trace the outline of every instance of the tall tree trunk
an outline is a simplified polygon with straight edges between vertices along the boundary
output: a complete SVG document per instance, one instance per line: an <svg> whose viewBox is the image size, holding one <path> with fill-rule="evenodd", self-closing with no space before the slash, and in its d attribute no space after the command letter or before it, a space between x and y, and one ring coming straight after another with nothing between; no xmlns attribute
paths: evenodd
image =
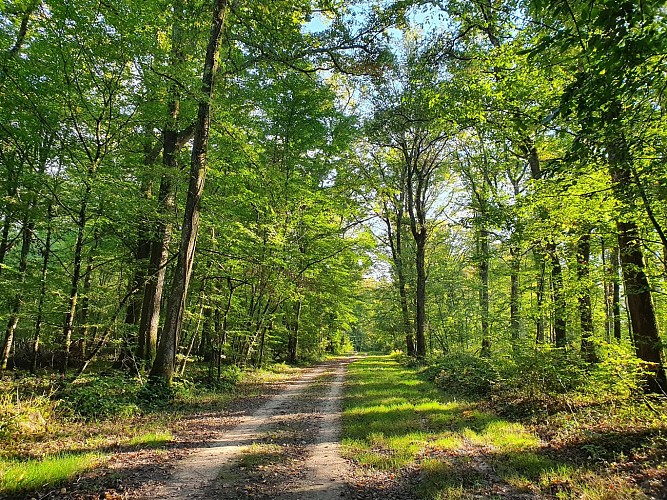
<svg viewBox="0 0 667 500"><path fill-rule="evenodd" d="M590 231L587 231L579 237L577 244L577 275L580 289L578 295L579 311L581 331L581 350L586 361L593 363L598 361L594 345L591 338L593 334L593 327L592 306L589 279L590 241Z"/></svg>
<svg viewBox="0 0 667 500"><path fill-rule="evenodd" d="M656 392L667 391L667 378L664 365L661 340L649 282L646 273L640 230L630 213L634 201L632 167L632 160L619 118L621 104L615 101L607 112L607 131L606 144L610 174L615 195L627 212L621 215L617 223L620 260L624 281L624 288L631 322L636 353L639 358L649 363L654 375L649 380L649 390Z"/></svg>
<svg viewBox="0 0 667 500"><path fill-rule="evenodd" d="M611 265L613 281L612 310L614 338L619 342L621 341L622 335L620 304L621 304L620 289L621 278L619 276L620 269L619 254L619 250L617 246L612 248L611 257Z"/></svg>
<svg viewBox="0 0 667 500"><path fill-rule="evenodd" d="M0 274L2 274L4 262L9 251L12 245L10 241L10 232L12 225L12 216L11 209L8 209L4 215L2 234L0 238ZM8 161L6 174L7 190L6 195L8 200L14 199L17 194L20 174L20 170L11 168ZM2 151L0 148L0 154Z"/></svg>
<svg viewBox="0 0 667 500"><path fill-rule="evenodd" d="M197 119L195 124L194 139L191 160L190 179L185 208L178 257L167 306L167 315L164 328L150 376L171 383L175 368L175 359L192 267L199 223L200 206L205 180L207 163L206 158L208 148L211 107L215 74L218 68L218 61L224 21L227 10L227 0L216 0L214 10L211 30L207 47L202 82L202 96L199 103Z"/></svg>
<svg viewBox="0 0 667 500"><path fill-rule="evenodd" d="M98 245L100 236L99 231L95 229L93 248L89 252L86 258L86 267L83 273L83 279L81 299L80 315L78 319L78 337L81 343L81 348L80 353L81 359L85 359L86 355L87 345L89 341L89 327L90 297L94 256Z"/></svg>
<svg viewBox="0 0 667 500"><path fill-rule="evenodd" d="M171 98L168 104L168 115L164 128L162 140L162 161L165 171L161 177L158 195L158 211L157 230L151 242L147 278L145 283L137 346L137 355L147 366L152 363L156 355L160 315L172 229L171 219L175 210L176 200L174 177L178 169L177 161L178 145L178 129L180 109L179 89L177 85L169 85L169 93ZM183 61L181 36L183 7L181 0L174 0L171 42L170 64L173 69Z"/></svg>
<svg viewBox="0 0 667 500"><path fill-rule="evenodd" d="M520 324L520 282L519 284L520 268L521 262L519 256L519 250L511 245L510 250L511 261L510 282L510 328L513 345L516 345L519 340L521 335Z"/></svg>
<svg viewBox="0 0 667 500"><path fill-rule="evenodd" d="M421 359L425 358L426 354L425 326L426 318L425 308L426 306L426 276L425 255L426 233L425 228L417 234L416 240L416 311L416 356Z"/></svg>
<svg viewBox="0 0 667 500"><path fill-rule="evenodd" d="M83 255L84 236L87 223L87 207L92 192L93 178L97 168L97 164L94 160L89 168L85 185L85 189L77 219L77 236L75 246L73 261L73 269L68 302L68 308L65 316L63 328L63 343L62 350L63 358L61 362L61 374L65 374L69 365L70 352L74 321L79 294L79 288Z"/></svg>
<svg viewBox="0 0 667 500"><path fill-rule="evenodd" d="M480 282L479 299L481 314L481 332L482 338L480 356L485 357L490 357L491 353L491 343L489 333L489 237L488 232L485 228L480 228L478 234L478 248L479 270Z"/></svg>
<svg viewBox="0 0 667 500"><path fill-rule="evenodd" d="M551 282L553 294L554 310L554 341L557 348L566 347L567 342L566 331L566 316L565 299L563 291L563 285L562 268L555 243L549 242L547 245L547 249L551 262Z"/></svg>
<svg viewBox="0 0 667 500"><path fill-rule="evenodd" d="M140 324L139 329L137 354L139 358L149 364L154 360L156 351L161 306L163 294L172 228L169 218L173 212L175 203L175 196L171 180L166 173L161 179L158 203L161 217L158 223L157 233L150 247L150 256L146 282L145 282ZM164 138L165 143L164 164L175 167L175 162L171 148L171 135L165 131Z"/></svg>
<svg viewBox="0 0 667 500"><path fill-rule="evenodd" d="M302 308L302 300L298 299L294 306L293 317L288 324L289 329L288 338L288 350L287 363L296 363L298 356L298 340L300 324L300 319Z"/></svg>
<svg viewBox="0 0 667 500"><path fill-rule="evenodd" d="M0 361L0 369L5 370L7 366L21 309L23 304L23 287L25 280L27 265L27 259L33 239L34 223L31 219L32 211L35 207L32 203L26 214L23 225L23 233L21 251L19 260L18 273L16 284L16 292L14 297L5 335L2 357Z"/></svg>
<svg viewBox="0 0 667 500"><path fill-rule="evenodd" d="M535 261L537 265L536 294L536 306L537 308L535 321L536 331L536 343L541 344L545 343L545 336L544 329L545 325L544 316L544 303L545 281L546 262L545 261L544 255L541 249L536 249L533 253Z"/></svg>
<svg viewBox="0 0 667 500"><path fill-rule="evenodd" d="M46 290L48 269L48 265L51 249L51 243L52 231L51 222L53 218L53 210L51 202L47 210L47 232L44 247L42 250L43 257L40 281L40 288L38 302L37 315L35 323L35 327L32 350L31 373L36 374L39 351L39 346L41 334L41 328L43 317L44 302L46 297Z"/></svg>
<svg viewBox="0 0 667 500"><path fill-rule="evenodd" d="M406 281L403 269L401 268L400 272L397 272L400 304L401 310L401 315L405 341L407 355L411 357L415 357L415 346L412 323L410 319L407 296L406 285Z"/></svg>
<svg viewBox="0 0 667 500"><path fill-rule="evenodd" d="M408 356L415 357L415 349L412 323L410 319L407 296L406 283L403 255L402 235L403 235L404 192L405 188L403 179L401 179L401 195L395 200L396 231L393 230L392 224L389 214L389 209L385 203L384 208L384 220L387 228L387 232L399 294L403 331L405 339L406 349Z"/></svg>
<svg viewBox="0 0 667 500"><path fill-rule="evenodd" d="M651 368L655 373L655 378L650 379L650 389L657 392L667 390L667 380L662 355L662 348L655 311L652 299L650 286L646 274L639 230L634 222L619 221L617 225L619 233L620 260L624 278L624 289L626 294L637 356L641 359L653 364Z"/></svg>
<svg viewBox="0 0 667 500"><path fill-rule="evenodd" d="M2 234L0 238L0 274L2 274L4 262L9 249L9 234L11 226L11 219L8 213L4 215Z"/></svg>

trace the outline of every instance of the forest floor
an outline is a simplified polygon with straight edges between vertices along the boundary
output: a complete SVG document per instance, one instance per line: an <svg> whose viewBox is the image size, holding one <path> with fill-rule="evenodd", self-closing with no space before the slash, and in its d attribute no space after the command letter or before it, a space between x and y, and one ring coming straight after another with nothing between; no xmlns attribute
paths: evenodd
<svg viewBox="0 0 667 500"><path fill-rule="evenodd" d="M74 480L15 494L11 498L92 500L153 499L282 499L359 500L580 498L590 500L667 498L667 449L663 448L667 426L665 415L655 417L640 435L611 432L605 440L605 421L575 422L576 414L567 415L566 423L544 422L531 423L501 417L484 401L464 401L451 396L423 378L417 369L404 367L388 356L359 356L334 359L308 369L288 369L271 379L243 385L234 396L207 405L205 401L169 417L157 413L136 418L49 430L47 440L13 444L16 457L98 453L96 463Z"/></svg>
<svg viewBox="0 0 667 500"><path fill-rule="evenodd" d="M343 420L342 451L353 462L352 475L358 486L350 498L361 499L565 499L610 500L633 499L657 500L667 498L667 405L665 401L652 407L649 414L641 414L638 403L624 410L627 414L621 418L619 409L605 405L601 408L568 408L564 414L546 412L539 419L519 418L503 412L487 398L465 399L442 390L426 379L419 369L403 366L389 356L368 356L351 365L346 386Z"/></svg>
<svg viewBox="0 0 667 500"><path fill-rule="evenodd" d="M349 464L339 456L340 422L344 376L348 365L356 358L346 357L328 361L311 368L290 371L282 380L256 384L249 395L232 398L221 407L212 407L205 411L188 412L161 421L153 416L153 434L150 422L141 419L127 420L127 440L112 436L123 432L115 422L84 426L71 433L64 429L47 442L35 443L16 455L26 457L33 455L54 456L58 446L69 454L82 450L100 453L99 463L73 481L35 490L31 493L19 492L6 498L63 499L87 500L94 499L116 500L125 499L239 499L243 498L290 499L302 498L327 500L344 496L343 489L349 474ZM110 432L107 441L91 448L90 441L105 433L105 427ZM132 429L132 422L142 429ZM129 440L131 432L138 437Z"/></svg>

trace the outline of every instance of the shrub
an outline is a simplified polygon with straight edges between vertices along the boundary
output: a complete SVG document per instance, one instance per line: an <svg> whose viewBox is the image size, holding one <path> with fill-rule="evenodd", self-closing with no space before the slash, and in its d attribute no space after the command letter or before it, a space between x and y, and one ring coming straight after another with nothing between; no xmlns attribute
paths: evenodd
<svg viewBox="0 0 667 500"><path fill-rule="evenodd" d="M216 370L214 374L214 379L209 381L209 385L213 388L224 391L228 391L233 387L241 380L243 372L242 369L234 365L221 367L220 375L219 379Z"/></svg>
<svg viewBox="0 0 667 500"><path fill-rule="evenodd" d="M63 403L63 408L71 417L78 418L88 421L118 417L128 417L138 415L141 411L137 403L137 396L139 385L137 380L121 375L106 376L96 375L79 379L63 388L58 395Z"/></svg>
<svg viewBox="0 0 667 500"><path fill-rule="evenodd" d="M145 410L152 411L166 407L172 403L176 394L176 387L169 385L163 378L155 377L148 380L139 390L137 394L137 399L141 406Z"/></svg>
<svg viewBox="0 0 667 500"><path fill-rule="evenodd" d="M447 355L432 362L423 372L426 377L434 381L437 386L450 393L470 397L480 397L488 395L499 377L496 369L489 360L464 353Z"/></svg>
<svg viewBox="0 0 667 500"><path fill-rule="evenodd" d="M563 349L551 349L546 347L542 349L532 349L514 353L513 357L499 364L502 382L497 388L496 392L519 394L528 398L561 394L580 389L585 384L587 365L576 351L567 351Z"/></svg>
<svg viewBox="0 0 667 500"><path fill-rule="evenodd" d="M0 440L14 439L18 437L44 433L48 430L48 423L53 413L56 404L47 397L43 396L34 396L21 400L11 394L2 394L0 397Z"/></svg>
<svg viewBox="0 0 667 500"><path fill-rule="evenodd" d="M606 344L600 348L600 362L591 367L587 383L585 387L585 392L602 397L606 395L618 398L627 398L636 394L643 394L643 386L648 375L643 369L647 367L643 361L636 357L633 351L622 346L613 344Z"/></svg>

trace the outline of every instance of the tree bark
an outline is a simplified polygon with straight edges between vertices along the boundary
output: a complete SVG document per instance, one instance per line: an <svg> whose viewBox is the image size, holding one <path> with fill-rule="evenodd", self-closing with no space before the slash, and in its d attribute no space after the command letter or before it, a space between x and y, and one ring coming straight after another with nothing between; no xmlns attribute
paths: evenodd
<svg viewBox="0 0 667 500"><path fill-rule="evenodd" d="M566 321L565 298L563 292L563 285L562 268L555 243L551 242L547 244L547 250L550 257L552 267L551 270L551 282L553 294L554 312L554 343L557 348L561 348L566 347L567 342L566 331Z"/></svg>
<svg viewBox="0 0 667 500"><path fill-rule="evenodd" d="M424 227L416 236L416 275L417 280L416 287L416 356L421 359L425 358L426 354L425 326L426 318L426 278L425 255L426 231Z"/></svg>
<svg viewBox="0 0 667 500"><path fill-rule="evenodd" d="M206 157L208 148L211 111L211 100L213 95L214 77L217 72L220 45L227 6L227 0L216 0L214 10L211 30L207 47L202 82L202 97L199 103L197 119L195 124L194 139L191 160L190 179L182 228L179 252L167 306L167 315L164 329L150 376L154 378L160 378L170 384L174 375L176 354L194 256L197 234L199 226L200 205L203 193L207 166Z"/></svg>
<svg viewBox="0 0 667 500"><path fill-rule="evenodd" d="M31 373L36 374L39 351L39 347L43 317L44 302L46 297L46 289L48 269L48 265L51 249L51 237L52 233L51 222L53 218L53 211L52 204L49 204L47 211L47 233L44 246L42 250L43 257L41 273L40 286L36 321L33 342L32 351Z"/></svg>
<svg viewBox="0 0 667 500"><path fill-rule="evenodd" d="M21 251L19 260L18 275L16 282L17 289L14 297L5 335L2 357L0 361L0 369L5 370L7 366L10 355L15 333L23 303L23 283L24 285L27 266L27 259L33 239L34 223L31 218L31 213L35 205L31 205L24 219Z"/></svg>
<svg viewBox="0 0 667 500"><path fill-rule="evenodd" d="M656 392L663 392L667 390L667 378L664 365L661 340L650 285L646 274L640 229L629 212L633 205L632 176L632 160L619 118L620 103L615 102L607 113L608 123L606 141L609 168L614 192L626 213L621 215L617 223L620 260L624 282L624 288L631 322L636 353L639 358L648 363L648 367L653 373L649 380L649 390Z"/></svg>
<svg viewBox="0 0 667 500"><path fill-rule="evenodd" d="M621 316L620 307L621 302L620 291L620 284L621 280L619 276L620 268L619 255L619 251L618 247L612 247L611 260L613 283L612 309L613 325L613 334L615 339L620 343L622 336Z"/></svg>
<svg viewBox="0 0 667 500"><path fill-rule="evenodd" d="M287 362L292 364L296 363L298 356L298 340L300 323L300 319L302 308L302 300L298 299L294 306L294 316L289 323L288 350Z"/></svg>
<svg viewBox="0 0 667 500"><path fill-rule="evenodd" d="M404 144L403 149L407 171L406 184L406 197L411 231L415 245L416 287L416 348L415 353L417 358L424 359L426 355L425 325L426 319L426 273L425 250L428 233L426 223L426 200L429 176L426 166L419 164L419 160Z"/></svg>
<svg viewBox="0 0 667 500"><path fill-rule="evenodd" d="M482 338L480 356L489 358L491 354L491 343L489 333L489 238L488 231L480 227L478 235L478 251L480 283L479 297L481 314L481 332Z"/></svg>
<svg viewBox="0 0 667 500"><path fill-rule="evenodd" d="M521 263L519 257L519 250L511 245L510 249L511 263L510 286L510 324L511 336L513 344L516 345L519 340L521 335L520 324L520 282L519 284L520 267Z"/></svg>
<svg viewBox="0 0 667 500"><path fill-rule="evenodd" d="M598 361L594 345L592 342L593 328L592 305L589 281L590 239L590 231L587 231L579 237L577 244L577 275L580 289L578 295L579 311L581 331L581 349L584 359L590 363L594 363Z"/></svg>
<svg viewBox="0 0 667 500"><path fill-rule="evenodd" d="M533 253L535 261L537 265L536 294L536 307L537 307L535 323L536 329L536 344L542 344L545 342L544 326L544 313L543 309L544 303L545 275L545 267L546 267L544 255L541 249L535 249Z"/></svg>
<svg viewBox="0 0 667 500"><path fill-rule="evenodd" d="M8 214L4 214L4 218L3 225L2 234L0 238L0 274L2 274L4 262L7 253L9 248L9 235L11 224L11 220Z"/></svg>
<svg viewBox="0 0 667 500"><path fill-rule="evenodd" d="M150 244L150 255L144 291L137 347L137 355L147 365L152 364L156 354L160 314L171 238L172 226L171 218L175 210L176 197L173 177L178 170L177 155L179 149L178 140L178 126L180 110L180 98L178 86L172 83L169 87L168 115L164 128L162 140L162 161L165 171L161 177L158 195L158 211L157 230ZM170 64L173 69L184 60L181 50L181 30L183 7L181 0L174 0L171 42Z"/></svg>
<svg viewBox="0 0 667 500"><path fill-rule="evenodd" d="M396 231L393 230L391 220L389 216L389 209L385 203L384 208L385 214L384 219L387 229L387 234L389 241L399 294L399 299L401 311L401 315L407 355L411 357L415 357L415 349L413 331L412 325L410 319L407 296L405 272L404 268L402 239L403 229L403 212L405 185L404 179L401 179L401 193L395 201Z"/></svg>
<svg viewBox="0 0 667 500"><path fill-rule="evenodd" d="M63 328L63 345L62 349L63 357L61 364L61 373L64 375L67 371L70 356L70 352L74 321L79 293L79 285L81 277L81 271L83 256L83 252L84 236L87 223L87 208L92 190L93 177L97 168L97 162L93 161L89 167L88 174L85 184L85 189L77 219L77 235L73 260L73 269L68 304L68 308L65 316Z"/></svg>

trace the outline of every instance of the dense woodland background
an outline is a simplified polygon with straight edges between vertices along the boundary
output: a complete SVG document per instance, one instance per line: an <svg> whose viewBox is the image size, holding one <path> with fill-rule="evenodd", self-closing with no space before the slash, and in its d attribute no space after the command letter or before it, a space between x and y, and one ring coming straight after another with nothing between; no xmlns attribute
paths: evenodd
<svg viewBox="0 0 667 500"><path fill-rule="evenodd" d="M667 188L665 106L667 38L664 3L562 0L398 1L286 1L238 2L231 0L69 1L3 0L0 4L0 316L2 328L2 369L75 375L94 366L144 374L169 382L182 375L189 359L208 366L205 379L212 383L228 368L316 358L350 349L400 350L417 359L463 352L508 363L535 362L559 367L556 374L600 364L609 378L631 371L658 393L667 387L664 367L665 281L667 277Z"/></svg>

